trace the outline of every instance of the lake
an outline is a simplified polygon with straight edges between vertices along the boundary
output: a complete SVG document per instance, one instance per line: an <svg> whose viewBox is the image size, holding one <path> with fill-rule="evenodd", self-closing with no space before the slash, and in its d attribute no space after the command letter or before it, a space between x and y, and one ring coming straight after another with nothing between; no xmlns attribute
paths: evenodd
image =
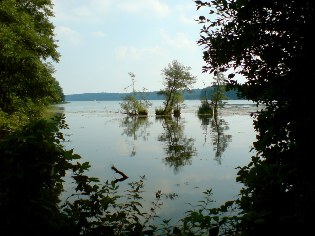
<svg viewBox="0 0 315 236"><path fill-rule="evenodd" d="M214 206L218 206L228 200L234 199L242 186L235 182L237 171L236 167L246 165L253 154L250 149L255 139L255 134L250 113L257 111L256 105L246 100L229 100L225 106L220 112L220 118L215 126L209 118L198 118L197 111L201 101L191 100L185 101L185 107L182 111L180 119L165 120L156 118L154 112L156 108L162 105L163 101L154 99L147 118L132 118L120 113L120 101L77 101L59 105L64 111L69 129L65 131L68 139L64 146L82 156L82 161L89 161L91 165L89 175L104 180L111 180L122 177L110 169L113 165L118 169L126 174L129 178L119 184L124 191L128 182L139 180L141 175L146 177L144 192L145 208L154 199L156 191L160 190L164 193L174 193L179 196L174 200L165 199L163 206L159 211L160 216L166 218L173 218L173 222L182 217L185 211L191 209L188 203L195 204L204 197L202 192L211 188L213 192ZM70 184L66 184L64 196L70 195L72 188Z"/></svg>

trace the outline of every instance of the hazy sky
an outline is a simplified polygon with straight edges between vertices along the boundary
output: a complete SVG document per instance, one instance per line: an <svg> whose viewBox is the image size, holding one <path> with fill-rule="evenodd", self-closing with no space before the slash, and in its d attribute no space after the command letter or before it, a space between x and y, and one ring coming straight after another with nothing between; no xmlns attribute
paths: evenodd
<svg viewBox="0 0 315 236"><path fill-rule="evenodd" d="M97 92L125 92L124 88L131 84L131 79L127 72L134 72L136 81L135 88L141 91L143 87L151 91L160 90L163 86L161 72L173 59L177 60L184 65L192 68L190 72L198 78L194 88L201 88L211 85L212 75L202 73L202 67L205 63L202 58L202 47L198 46L196 42L199 38L200 25L195 21L203 11L197 11L193 0L57 0L53 0L55 16L52 21L55 26L56 39L58 40L58 50L61 55L60 62L55 65L56 72L55 76L66 94Z"/></svg>

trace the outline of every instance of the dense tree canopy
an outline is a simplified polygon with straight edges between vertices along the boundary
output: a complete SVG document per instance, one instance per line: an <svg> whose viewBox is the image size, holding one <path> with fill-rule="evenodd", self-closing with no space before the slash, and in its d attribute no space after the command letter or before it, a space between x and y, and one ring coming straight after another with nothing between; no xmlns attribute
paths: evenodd
<svg viewBox="0 0 315 236"><path fill-rule="evenodd" d="M53 24L49 21L49 17L53 16L51 0L43 0L39 1L33 0L2 0L0 3L0 95L0 109L6 112L13 112L15 104L21 102L31 102L35 103L52 102L61 102L63 93L58 83L52 75L54 71L51 62L58 62L59 55L56 50L57 46L55 41L53 32L54 28Z"/></svg>
<svg viewBox="0 0 315 236"><path fill-rule="evenodd" d="M229 76L229 84L238 88L242 95L258 103L266 104L266 109L258 113L254 122L254 127L258 133L254 148L257 154L249 165L240 169L237 180L246 185L240 193L239 205L244 215L241 225L241 229L254 235L283 235L301 232L311 227L314 218L313 214L315 209L315 175L313 170L311 152L312 142L308 135L312 135L314 114L310 114L309 109L312 105L312 95L315 73L313 69L315 48L313 32L315 25L315 15L314 0L268 0L264 1L254 0L216 0L209 2L195 1L197 8L208 7L210 16L199 16L199 22L203 24L199 43L204 49L203 57L206 63L204 72L216 73L234 70ZM234 78L235 73L246 77L247 82L240 86Z"/></svg>

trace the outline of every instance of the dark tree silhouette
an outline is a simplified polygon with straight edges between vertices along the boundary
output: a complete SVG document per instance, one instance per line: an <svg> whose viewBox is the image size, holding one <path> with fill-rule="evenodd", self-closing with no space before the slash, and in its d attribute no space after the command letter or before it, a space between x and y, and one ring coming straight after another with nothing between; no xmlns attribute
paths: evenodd
<svg viewBox="0 0 315 236"><path fill-rule="evenodd" d="M228 71L229 86L239 89L241 95L255 102L266 105L266 108L255 115L254 126L258 134L257 139L253 144L256 154L248 165L239 170L237 180L245 185L239 196L238 204L243 216L238 226L240 231L245 232L249 235L305 235L308 230L313 231L313 226L315 206L315 173L311 164L312 160L312 147L313 141L309 136L314 132L314 113L310 113L309 109L312 105L312 95L315 73L313 69L315 49L313 30L315 26L315 13L314 0L274 0L270 1L246 0L215 0L210 2L200 1L195 1L197 8L206 7L210 10L210 17L199 16L199 22L204 25L201 30L199 45L204 48L203 57L205 61L204 72L216 73ZM236 73L243 76L248 80L243 84L239 84L235 78Z"/></svg>

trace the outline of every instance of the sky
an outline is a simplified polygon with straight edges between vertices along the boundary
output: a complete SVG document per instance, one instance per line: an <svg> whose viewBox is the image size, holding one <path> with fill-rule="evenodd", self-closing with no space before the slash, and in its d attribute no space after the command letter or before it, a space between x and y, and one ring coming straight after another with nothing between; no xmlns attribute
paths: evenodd
<svg viewBox="0 0 315 236"><path fill-rule="evenodd" d="M161 72L170 63L175 60L186 66L191 67L190 73L198 78L192 88L202 88L211 85L213 76L202 72L202 68L205 64L202 58L203 47L197 44L200 30L202 26L195 20L207 10L197 10L194 1L189 0L66 0L52 0L54 6L53 10L55 15L51 20L55 27L55 38L58 42L58 51L61 55L59 63L54 64L56 71L54 75L59 82L65 95L87 93L112 92L131 92L124 89L132 83L129 72L135 73L135 89L140 91L144 88L150 91L157 91L163 88L163 78Z"/></svg>

